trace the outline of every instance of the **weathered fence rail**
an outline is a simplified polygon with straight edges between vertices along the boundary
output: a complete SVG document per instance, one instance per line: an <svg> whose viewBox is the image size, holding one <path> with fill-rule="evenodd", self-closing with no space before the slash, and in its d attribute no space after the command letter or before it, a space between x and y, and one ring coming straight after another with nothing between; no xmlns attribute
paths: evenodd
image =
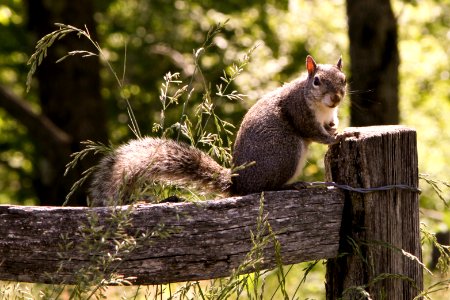
<svg viewBox="0 0 450 300"><path fill-rule="evenodd" d="M418 206L418 194L412 190L393 190L362 194L335 189L316 188L297 191L265 192L263 199L264 214L280 246L283 265L318 259L327 259L327 299L336 299L344 293L347 298L356 298L352 293L352 286L362 286L373 295L384 293L390 299L412 299L422 287L422 270L419 264L406 256L402 249L421 260ZM244 196L194 203L169 203L153 205L137 205L130 211L132 220L126 231L131 235L163 229L168 235L155 235L149 238L139 247L134 248L115 268L116 273L136 277L135 284L150 284L215 278L229 275L243 261L253 245L249 234L255 232L260 208L261 195ZM113 208L35 207L5 206L0 206L0 280L73 284L76 271L90 263L95 252L87 253L76 246L85 243L86 235L82 232L94 214L98 220L94 227L100 232L111 226ZM349 138L337 145L330 147L325 161L328 180L356 187L367 188L401 184L416 188L418 184L416 134L414 130L400 126L383 126L346 129L359 132L359 138ZM270 268L275 266L273 243L268 243L263 251L263 262L257 267ZM118 211L127 211L128 207L117 207ZM338 253L347 253L338 258Z"/></svg>
<svg viewBox="0 0 450 300"><path fill-rule="evenodd" d="M256 225L260 203L260 195L247 196L195 203L169 203L153 205L138 205L131 213L132 223L128 228L131 237L139 232L154 231L170 232L169 236L156 236L144 241L142 247L135 250L117 268L117 273L137 277L135 283L152 284L223 277L229 275L245 258L252 246L250 230L256 231ZM102 230L108 226L111 221L111 208L73 208L0 206L0 219L0 246L3 262L0 266L0 279L37 282L58 282L73 283L73 274L82 266L90 262L91 257L76 247L82 243L84 237L79 230L86 227L90 213L97 213L100 224L94 225ZM329 191L319 190L268 192L264 194L264 213L282 247L282 253L285 263L289 264L297 262L336 256L339 245L339 231L344 200L343 193L337 190ZM267 256L262 267L269 268L274 266L273 250L267 249ZM63 245L70 243L75 246L68 249L64 249ZM56 272L62 263L62 269Z"/></svg>

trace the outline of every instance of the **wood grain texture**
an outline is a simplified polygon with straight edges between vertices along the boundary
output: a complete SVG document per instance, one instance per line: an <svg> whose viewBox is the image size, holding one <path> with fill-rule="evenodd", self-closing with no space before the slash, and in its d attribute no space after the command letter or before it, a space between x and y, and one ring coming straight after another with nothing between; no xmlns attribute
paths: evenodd
<svg viewBox="0 0 450 300"><path fill-rule="evenodd" d="M170 203L151 205L136 205L132 212L132 222L127 230L131 235L141 232L152 231L163 224L164 228L172 232L168 237L152 237L131 253L121 262L113 266L119 274L137 277L133 284L154 284L215 278L229 275L244 259L251 247L250 231L255 230L260 204L260 194L193 203ZM91 260L94 252L88 253L77 246L83 244L83 231L89 215L95 214L100 221L97 225L99 232L115 224L108 224L111 208L41 207L0 206L0 280L53 283L73 283L75 274ZM344 201L342 192L335 189L309 189L301 191L266 192L264 198L264 213L281 245L283 265L318 259L335 257L339 246L339 232ZM275 265L273 243L264 250L264 258L261 268L269 268ZM71 247L62 247L70 242Z"/></svg>
<svg viewBox="0 0 450 300"><path fill-rule="evenodd" d="M410 191L391 190L389 191L380 191L368 194L346 193L346 200L344 209L340 253L353 253L336 259L330 259L327 264L327 299L338 299L346 289L357 286L364 286L373 299L397 299L413 299L423 287L422 267L402 254L401 248L421 260L421 246L420 242L418 194ZM337 145L332 146L326 156L326 165L328 180L356 187L368 188L399 184L404 184L418 188L418 168L416 132L412 129L401 126L353 127L345 130L351 132L359 132L359 138L350 138ZM384 274L408 276L414 283L399 279L386 279L375 282L376 277ZM344 299L358 299L362 295L348 291ZM356 243L358 252L349 242L349 238Z"/></svg>

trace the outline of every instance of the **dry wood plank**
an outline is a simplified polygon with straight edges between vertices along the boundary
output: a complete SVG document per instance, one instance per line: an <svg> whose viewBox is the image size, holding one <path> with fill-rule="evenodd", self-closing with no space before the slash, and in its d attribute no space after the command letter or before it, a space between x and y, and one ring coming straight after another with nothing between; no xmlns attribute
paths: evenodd
<svg viewBox="0 0 450 300"><path fill-rule="evenodd" d="M132 221L126 229L129 235L152 231L163 226L163 231L172 232L167 236L154 236L146 240L118 263L108 266L126 277L135 276L134 284L155 284L216 278L229 275L245 258L252 246L250 231L255 231L260 205L260 194L193 203L168 203L152 205L135 205L131 211ZM51 283L73 283L79 271L95 258L96 250L82 249L88 237L84 234L88 220L94 215L99 219L92 227L97 229L99 234L115 226L111 219L112 208L42 207L0 206L0 280ZM283 264L290 264L306 261L335 257L339 246L339 233L344 200L342 191L334 189L312 189L300 191L265 192L264 197L264 212L280 244ZM275 266L273 243L269 243L264 251L264 259L259 268L270 268ZM113 252L115 248L111 246L101 250ZM129 207L118 207L119 211L126 211Z"/></svg>
<svg viewBox="0 0 450 300"><path fill-rule="evenodd" d="M353 253L327 261L327 299L336 299L342 297L342 293L347 290L344 299L360 299L360 292L351 292L352 287L363 286L373 299L413 299L423 287L422 268L418 263L406 257L400 250L401 248L421 260L421 250L419 226L419 206L417 193L403 190L389 190L366 194L346 193L346 200L344 209L340 253ZM370 188L391 185L403 184L413 187L418 187L418 164L416 138L416 132L412 129L401 126L376 126L368 127L348 128L348 132L359 132L359 138L351 138L331 147L326 157L327 179L354 187ZM382 280L374 280L380 276L391 277L405 276L411 279L413 283L407 280L390 278ZM349 243L349 238L357 244L358 251Z"/></svg>

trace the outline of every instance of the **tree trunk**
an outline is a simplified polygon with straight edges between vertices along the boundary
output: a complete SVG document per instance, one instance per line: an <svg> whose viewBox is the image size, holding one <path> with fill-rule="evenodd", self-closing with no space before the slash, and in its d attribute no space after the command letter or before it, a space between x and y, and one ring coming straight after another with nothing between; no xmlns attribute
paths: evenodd
<svg viewBox="0 0 450 300"><path fill-rule="evenodd" d="M358 126L398 124L399 120L398 95L398 78L399 56L397 45L397 22L390 5L390 0L347 0L347 9L349 32L351 65L350 69L351 107L351 126Z"/></svg>
<svg viewBox="0 0 450 300"><path fill-rule="evenodd" d="M60 58L72 50L87 50L95 52L90 42L83 38L72 35L57 41L49 48L47 57L37 71L36 76L39 83L39 94L42 111L55 125L70 135L73 143L56 148L48 144L51 149L42 149L47 147L43 142L40 151L41 155L38 159L36 180L35 185L38 197L43 205L60 205L64 199L74 181L81 176L81 172L92 165L95 161L87 159L82 162L79 169L72 172L67 178L62 176L69 159L70 153L80 150L80 141L90 139L96 141L107 141L105 110L100 94L100 81L99 72L100 66L98 57L81 58L77 57L67 59L61 63L54 63ZM40 38L58 28L53 24L57 22L76 26L82 29L86 25L92 36L96 37L96 27L93 19L94 11L93 2L88 0L74 1L60 1L28 0L29 28L36 34L36 38ZM80 191L71 204L80 205L85 204L85 194Z"/></svg>

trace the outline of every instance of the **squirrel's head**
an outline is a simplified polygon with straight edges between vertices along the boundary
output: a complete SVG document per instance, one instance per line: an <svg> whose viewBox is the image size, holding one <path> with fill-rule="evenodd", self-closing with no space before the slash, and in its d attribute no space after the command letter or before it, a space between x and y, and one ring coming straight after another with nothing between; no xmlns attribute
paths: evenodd
<svg viewBox="0 0 450 300"><path fill-rule="evenodd" d="M338 61L336 65L322 64L316 64L312 56L308 55L306 59L306 67L308 74L307 83L308 99L313 101L317 104L320 104L326 107L332 108L337 107L345 96L346 84L346 79L345 75L342 71L343 64L342 61L342 56Z"/></svg>

